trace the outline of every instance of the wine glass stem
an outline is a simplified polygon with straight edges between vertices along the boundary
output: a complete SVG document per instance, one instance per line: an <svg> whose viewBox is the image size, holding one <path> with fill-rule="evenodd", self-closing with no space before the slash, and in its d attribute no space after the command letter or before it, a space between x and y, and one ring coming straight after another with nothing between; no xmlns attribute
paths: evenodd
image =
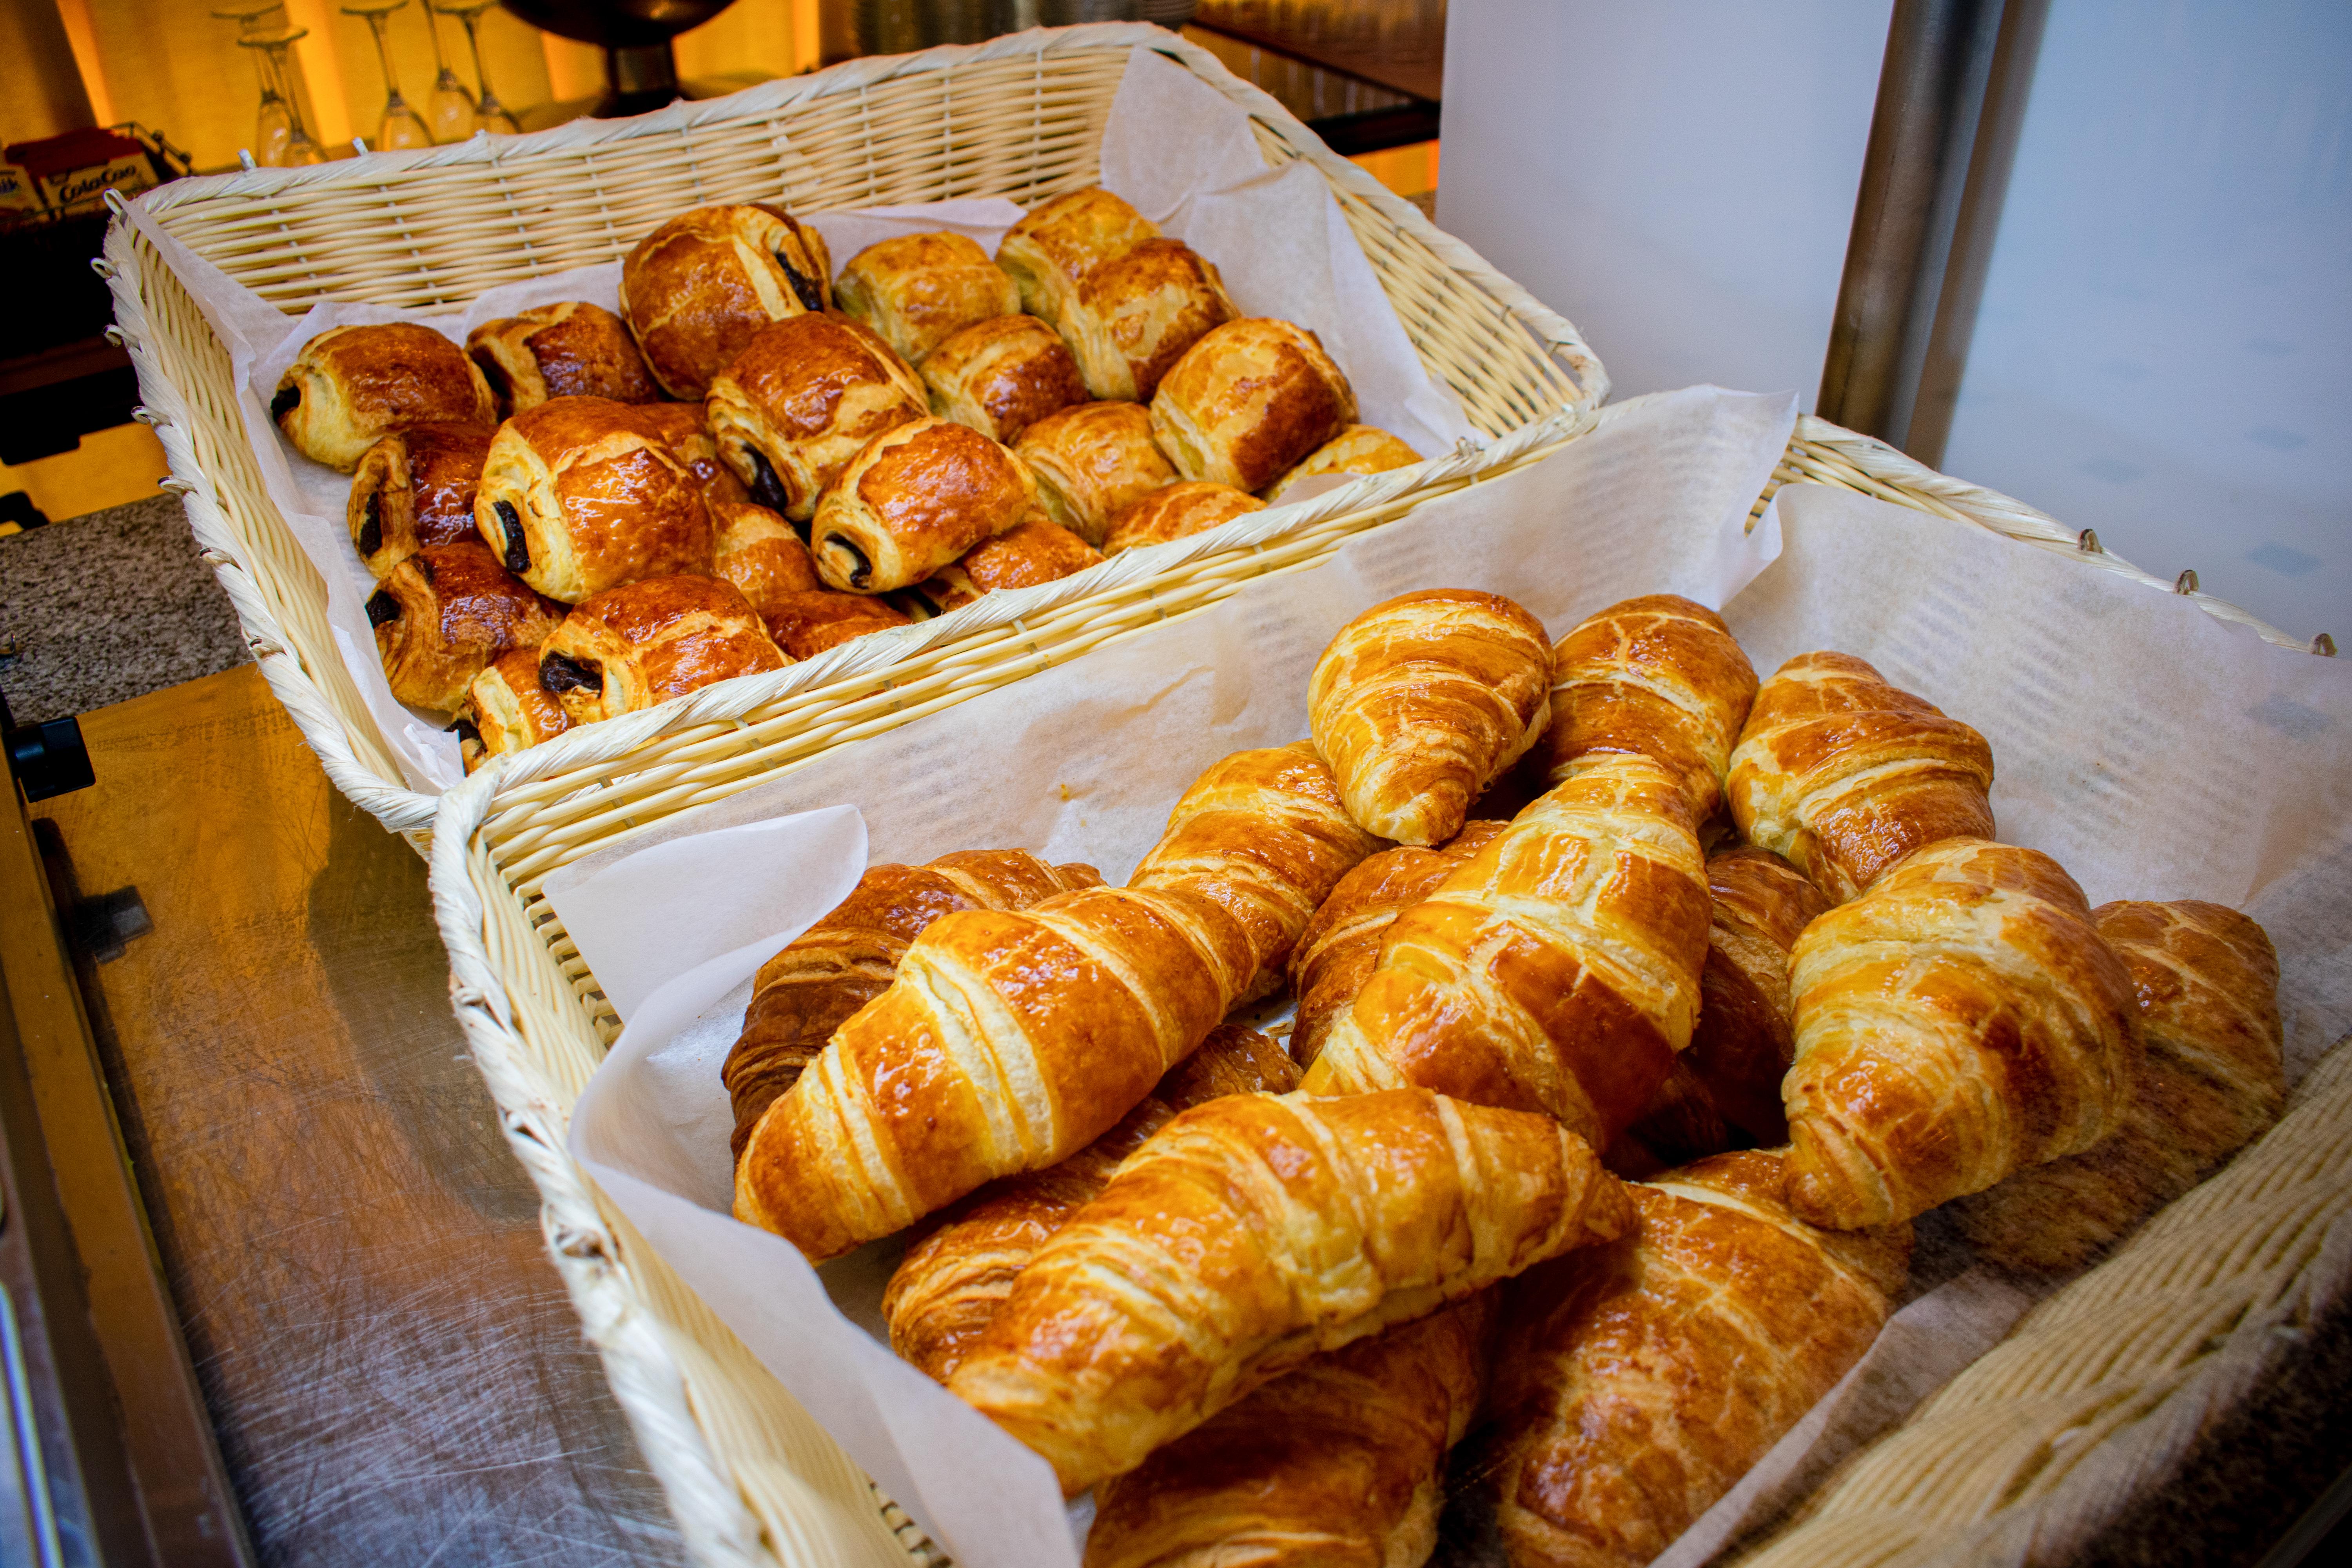
<svg viewBox="0 0 2352 1568"><path fill-rule="evenodd" d="M367 16L373 38L389 100L394 101L399 100L400 93L388 52L386 26L388 13L373 13Z"/></svg>
<svg viewBox="0 0 2352 1568"><path fill-rule="evenodd" d="M482 103L495 105L496 100L488 80L479 49L478 32L478 14L468 13L459 17L467 35L470 55L476 68L479 99Z"/></svg>

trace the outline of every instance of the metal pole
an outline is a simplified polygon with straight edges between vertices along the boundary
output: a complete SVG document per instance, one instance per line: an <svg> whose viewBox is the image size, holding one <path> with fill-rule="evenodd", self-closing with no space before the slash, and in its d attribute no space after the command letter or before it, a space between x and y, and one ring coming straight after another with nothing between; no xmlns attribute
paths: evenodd
<svg viewBox="0 0 2352 1568"><path fill-rule="evenodd" d="M1896 0L1817 409L1823 417L1900 447L1907 437L1937 314L2004 5L2001 0Z"/></svg>

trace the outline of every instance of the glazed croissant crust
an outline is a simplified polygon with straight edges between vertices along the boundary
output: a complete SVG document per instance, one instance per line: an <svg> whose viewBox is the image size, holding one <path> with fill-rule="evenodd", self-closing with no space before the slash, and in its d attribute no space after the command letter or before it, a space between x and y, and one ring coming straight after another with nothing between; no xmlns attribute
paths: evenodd
<svg viewBox="0 0 2352 1568"><path fill-rule="evenodd" d="M347 524L358 552L376 578L385 578L399 563L423 547L482 541L474 522L474 502L495 429L485 424L427 422L394 430L372 446L357 466L346 507Z"/></svg>
<svg viewBox="0 0 2352 1568"><path fill-rule="evenodd" d="M1255 1031L1227 1024L1218 1026L1201 1047L1164 1075L1153 1090L1107 1133L1055 1166L995 1181L937 1215L892 1275L883 1303L893 1351L937 1380L944 1382L985 1331L1019 1273L1046 1238L1105 1188L1120 1163L1180 1111L1231 1093L1286 1092L1296 1086L1297 1069L1276 1042Z"/></svg>
<svg viewBox="0 0 2352 1568"><path fill-rule="evenodd" d="M307 342L278 383L270 405L271 417L304 457L345 472L352 470L372 446L396 428L426 422L495 423L496 413L490 389L459 346L430 328L410 322L332 327Z"/></svg>
<svg viewBox="0 0 2352 1568"><path fill-rule="evenodd" d="M778 595L761 617L774 641L794 660L807 659L855 638L909 624L910 616L880 599L865 595L820 589Z"/></svg>
<svg viewBox="0 0 2352 1568"><path fill-rule="evenodd" d="M1152 1454L1139 1468L1097 1484L1096 1518L1087 1539L1085 1568L1210 1568L1215 1564L1356 1564L1418 1568L1435 1548L1446 1452L1465 1436L1484 1397L1496 1289L1480 1292L1440 1312L1313 1359Z"/></svg>
<svg viewBox="0 0 2352 1568"><path fill-rule="evenodd" d="M1640 1226L1612 1245L1532 1271L1510 1286L1491 1403L1497 1426L1487 1467L1497 1496L1497 1519L1513 1568L1637 1568L1655 1557L1733 1486L1864 1354L1885 1322L1906 1278L1911 1242L1907 1225L1859 1232L1820 1231L1793 1217L1780 1201L1780 1152L1727 1153L1630 1189Z"/></svg>
<svg viewBox="0 0 2352 1568"><path fill-rule="evenodd" d="M1055 893L1101 884L1100 875L1085 864L1053 866L1024 850L957 851L919 867L887 863L869 867L849 897L763 964L756 974L741 1032L720 1068L737 1120L731 1145L739 1158L757 1120L796 1079L839 1025L887 987L908 944L934 920L956 910L1022 909Z"/></svg>
<svg viewBox="0 0 2352 1568"><path fill-rule="evenodd" d="M1674 780L1645 756L1593 755L1387 930L1378 966L1328 1034L1302 1087L1312 1092L1344 1094L1408 1083L1483 1104L1545 1111L1603 1149L1664 1083L1695 1025L1708 931L1709 894L1686 800Z"/></svg>
<svg viewBox="0 0 2352 1568"><path fill-rule="evenodd" d="M1139 404L1115 402L1081 404L1043 418L1024 430L1014 450L1037 477L1040 504L1053 520L1091 544L1100 548L1115 516L1145 496L1176 481L1177 474L1152 439L1149 412Z"/></svg>
<svg viewBox="0 0 2352 1568"><path fill-rule="evenodd" d="M964 911L937 921L908 950L894 985L837 1029L815 1063L759 1123L738 1170L735 1213L821 1259L901 1228L994 1178L1055 1163L1109 1130L1243 998L1269 989L1312 910L1374 843L1344 816L1330 775L1304 746L1236 753L1212 766L1180 802L1169 830L1128 886L1066 892L1019 912Z"/></svg>
<svg viewBox="0 0 2352 1568"><path fill-rule="evenodd" d="M515 648L497 658L471 681L452 729L459 741L464 766L469 774L493 756L521 751L566 731L570 723L559 701L541 685L537 646Z"/></svg>
<svg viewBox="0 0 2352 1568"><path fill-rule="evenodd" d="M2122 1123L2114 1134L2084 1152L2032 1168L1956 1205L1963 1229L1984 1255L2012 1268L2048 1270L2079 1266L2189 1188L2277 1120L2284 1093L2277 954L2260 924L2224 905L2183 901L2109 903L2092 911L2098 930L2124 964L2133 984L2147 1054Z"/></svg>
<svg viewBox="0 0 2352 1568"><path fill-rule="evenodd" d="M1003 447L965 426L927 416L898 426L869 442L842 471L837 483L819 501L811 529L811 546L822 579L837 592L882 593L913 585L975 547L1015 526L1035 508L1035 483L1028 469Z"/></svg>
<svg viewBox="0 0 2352 1568"><path fill-rule="evenodd" d="M1990 838L1994 829L1988 796L1993 775L1991 752L1980 734L1916 697L1894 687L1865 661L1835 652L1817 652L1791 658L1759 690L1731 761L1726 789L1735 821L1748 841L1788 858L1839 902L1852 899L1919 847L1950 837Z"/></svg>
<svg viewBox="0 0 2352 1568"><path fill-rule="evenodd" d="M789 662L739 591L731 584L706 575L675 575L630 584L596 595L573 607L541 647L541 683L560 700L572 725L588 723L650 707L722 679L784 668Z"/></svg>
<svg viewBox="0 0 2352 1568"><path fill-rule="evenodd" d="M1801 1218L1843 1229L1894 1222L1993 1184L2014 1172L2089 1148L2123 1123L2143 1052L2130 976L2096 929L2080 889L2053 858L2034 851L1965 837L1930 844L1883 876L1864 896L1820 916L1797 942L1792 959L1795 1057L1781 1090L1790 1130L1789 1203Z"/></svg>
<svg viewBox="0 0 2352 1568"><path fill-rule="evenodd" d="M1711 610L1676 595L1656 595L1626 600L1587 617L1560 640L1556 651L1550 730L1546 742L1550 777L1562 777L1578 758L1594 752L1635 752L1653 757L1681 781L1703 828L1722 806L1724 779L1759 688L1755 672L1725 623Z"/></svg>
<svg viewBox="0 0 2352 1568"><path fill-rule="evenodd" d="M1317 1353L1420 1318L1550 1257L1622 1234L1631 1219L1624 1193L1580 1140L1546 1117L1463 1104L1416 1089L1328 1099L1236 1094L1181 1114L1126 1161L1106 1189L1043 1245L981 1340L950 1379L950 1388L1051 1462L1067 1494L1136 1468L1150 1453Z"/></svg>
<svg viewBox="0 0 2352 1568"><path fill-rule="evenodd" d="M1106 531L1102 547L1106 558L1129 550L1190 537L1265 508L1262 500L1228 486L1206 481L1179 481L1147 492L1118 511Z"/></svg>
<svg viewBox="0 0 2352 1568"><path fill-rule="evenodd" d="M1344 626L1317 661L1309 684L1309 710L1316 747L1339 778L1349 811L1368 830L1401 843L1427 846L1457 833L1474 798L1533 744L1548 722L1552 650L1541 622L1510 599L1468 590L1433 590L1401 595L1371 608Z"/></svg>
<svg viewBox="0 0 2352 1568"><path fill-rule="evenodd" d="M1327 476L1360 476L1387 471L1421 462L1422 456L1400 438L1373 426L1354 424L1316 449L1280 478L1265 493L1268 504L1280 504L1289 490L1304 479Z"/></svg>
<svg viewBox="0 0 2352 1568"><path fill-rule="evenodd" d="M367 601L366 609L392 693L400 701L448 718L457 711L471 683L495 658L511 649L538 647L551 633L561 611L504 570L483 545L470 541L423 549L403 560Z"/></svg>
<svg viewBox="0 0 2352 1568"><path fill-rule="evenodd" d="M894 237L867 247L851 259L834 286L840 310L873 329L908 363L917 363L950 337L979 321L1017 315L1021 308L1018 288L972 239L954 233L941 232Z"/></svg>
<svg viewBox="0 0 2352 1568"><path fill-rule="evenodd" d="M709 571L713 550L711 517L699 488L673 448L668 434L648 420L643 408L598 398L552 398L507 421L491 442L476 497L475 521L483 538L510 571L544 595L572 605L614 588L656 577Z"/></svg>
<svg viewBox="0 0 2352 1568"><path fill-rule="evenodd" d="M973 602L990 593L1059 580L1101 563L1104 558L1071 531L1046 520L1042 512L1034 510L1020 524L972 548L960 559L918 586L916 591L935 613L944 615Z"/></svg>

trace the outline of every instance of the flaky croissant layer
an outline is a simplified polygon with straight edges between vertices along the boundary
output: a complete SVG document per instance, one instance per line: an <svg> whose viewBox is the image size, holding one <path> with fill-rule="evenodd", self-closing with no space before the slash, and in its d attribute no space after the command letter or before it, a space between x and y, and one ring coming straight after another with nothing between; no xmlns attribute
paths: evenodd
<svg viewBox="0 0 2352 1568"><path fill-rule="evenodd" d="M1344 1097L1233 1095L1179 1116L1125 1163L1108 1187L1042 1247L949 1387L1050 1461L1068 1493L1135 1468L1152 1451L1307 1358L1426 1314L1546 1258L1620 1234L1631 1219L1627 1196L1582 1142L1549 1117L1470 1106L1422 1089Z"/></svg>

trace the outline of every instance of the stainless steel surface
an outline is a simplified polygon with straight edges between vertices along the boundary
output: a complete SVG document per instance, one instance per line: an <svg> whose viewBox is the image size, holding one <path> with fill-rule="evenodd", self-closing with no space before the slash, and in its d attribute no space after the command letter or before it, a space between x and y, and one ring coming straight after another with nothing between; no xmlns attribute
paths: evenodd
<svg viewBox="0 0 2352 1568"><path fill-rule="evenodd" d="M601 1563L679 1561L670 1519L542 1248L535 1194L501 1140L486 1090L462 1055L419 859L335 795L250 666L83 716L98 785L37 808L59 835L79 897L135 886L154 925L110 963L83 963L91 1019L182 1324L258 1556L267 1563Z"/></svg>
<svg viewBox="0 0 2352 1568"><path fill-rule="evenodd" d="M2003 11L2002 0L1895 0L1873 121L1817 406L1821 416L1900 447L1905 444L1932 335Z"/></svg>

